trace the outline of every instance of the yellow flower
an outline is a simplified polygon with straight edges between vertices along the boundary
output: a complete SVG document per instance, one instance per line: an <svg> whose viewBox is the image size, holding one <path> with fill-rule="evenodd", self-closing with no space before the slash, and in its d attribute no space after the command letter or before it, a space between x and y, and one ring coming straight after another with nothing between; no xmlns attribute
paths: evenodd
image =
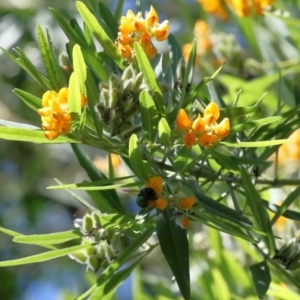
<svg viewBox="0 0 300 300"><path fill-rule="evenodd" d="M42 127L45 131L45 135L47 139L52 140L56 138L61 134L65 134L69 133L70 129L71 121L71 117L69 113L68 98L68 88L62 88L58 94L54 91L48 91L43 95L42 100L42 104L43 108L39 109L38 112L41 116L42 123ZM81 94L81 106L83 107L86 105L87 99Z"/></svg>
<svg viewBox="0 0 300 300"><path fill-rule="evenodd" d="M155 10L151 5L150 11L146 13L145 19L143 19L141 12L137 13L136 15L130 10L128 10L127 14L121 18L120 25L118 29L118 36L116 40L115 44L121 53L122 57L130 61L134 61L134 42L139 42L143 48L147 56L150 58L154 57L156 55L157 51L152 42L152 38L154 38L158 41L162 41L166 39L168 35L169 29L168 25L169 21L165 21L159 25L159 19Z"/></svg>

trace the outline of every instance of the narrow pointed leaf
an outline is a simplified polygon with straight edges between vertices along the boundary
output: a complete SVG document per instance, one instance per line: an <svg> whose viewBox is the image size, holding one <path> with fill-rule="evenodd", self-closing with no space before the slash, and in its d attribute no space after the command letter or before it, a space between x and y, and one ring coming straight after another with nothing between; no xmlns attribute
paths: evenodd
<svg viewBox="0 0 300 300"><path fill-rule="evenodd" d="M41 99L27 92L23 91L19 89L14 89L13 92L29 107L35 111L42 107L42 103Z"/></svg>
<svg viewBox="0 0 300 300"><path fill-rule="evenodd" d="M271 146L284 144L284 143L288 142L288 139L281 139L279 140L262 141L254 142L242 142L234 143L224 142L220 142L220 144L229 147L266 147Z"/></svg>
<svg viewBox="0 0 300 300"><path fill-rule="evenodd" d="M249 175L246 170L242 166L241 170L241 174L242 178L243 186L245 190L245 195L250 209L253 215L255 222L260 229L269 235L267 237L263 236L268 246L270 253L273 253L275 249L275 243L272 230L270 221L269 216L261 200L259 195L254 186Z"/></svg>
<svg viewBox="0 0 300 300"><path fill-rule="evenodd" d="M79 148L74 144L71 144L73 150L80 164L87 174L92 181L95 181L108 178L94 165L94 164L84 151ZM102 190L104 191L99 191L99 201L104 201L109 205L110 205L113 211L118 211L121 215L125 213L123 206L122 206L119 198L115 190ZM102 207L99 207L97 201L96 204L100 211Z"/></svg>
<svg viewBox="0 0 300 300"><path fill-rule="evenodd" d="M257 120L250 121L237 125L233 126L230 130L230 132L236 132L245 130L268 124L270 124L274 122L276 122L282 119L280 116L272 116L274 117L269 117Z"/></svg>
<svg viewBox="0 0 300 300"><path fill-rule="evenodd" d="M158 122L158 113L154 102L150 95L147 91L142 91L140 95L140 110L143 128L146 134L146 136L150 142L154 142L154 141L156 134L156 130Z"/></svg>
<svg viewBox="0 0 300 300"><path fill-rule="evenodd" d="M78 76L76 72L73 72L71 75L69 82L68 99L69 111L72 117L72 120L79 118L81 113L81 96L79 84Z"/></svg>
<svg viewBox="0 0 300 300"><path fill-rule="evenodd" d="M35 255L19 259L0 262L0 267L14 266L28 264L33 263L37 263L41 262L46 261L71 254L73 252L84 249L91 246L90 244L85 244L83 245L75 246L67 248L56 250L50 251Z"/></svg>
<svg viewBox="0 0 300 300"><path fill-rule="evenodd" d="M165 118L161 118L161 119L159 122L158 127L159 137L159 141L162 146L168 146L170 143L171 130L167 121Z"/></svg>
<svg viewBox="0 0 300 300"><path fill-rule="evenodd" d="M47 73L51 89L57 91L64 86L64 84L61 80L60 71L57 60L49 45L46 37L40 26L38 24L37 28L38 40L39 47L42 57L43 62Z"/></svg>
<svg viewBox="0 0 300 300"><path fill-rule="evenodd" d="M73 231L67 231L65 232L61 232L48 234L32 235L28 236L24 235L15 237L13 240L14 242L28 244L43 244L41 243L50 244L57 244L72 240L81 238L82 236L79 232Z"/></svg>
<svg viewBox="0 0 300 300"><path fill-rule="evenodd" d="M152 173L150 166L149 166L147 161L142 160L142 153L140 149L139 150L138 137L134 134L133 134L130 139L129 144L129 156L132 169L135 175L144 182L147 182Z"/></svg>
<svg viewBox="0 0 300 300"><path fill-rule="evenodd" d="M73 48L72 54L73 62L73 68L77 75L80 89L81 94L86 94L85 89L85 83L87 75L87 72L85 62L79 45L76 44Z"/></svg>
<svg viewBox="0 0 300 300"><path fill-rule="evenodd" d="M190 285L189 262L189 246L187 238L187 232L179 226L174 222L174 215L172 210L167 209L160 213L157 220L157 234L160 244L163 253L172 271L182 295L185 300L190 300Z"/></svg>
<svg viewBox="0 0 300 300"><path fill-rule="evenodd" d="M280 216L284 214L289 206L294 202L297 200L297 202L299 201L300 193L300 186L299 186L292 192L291 192L283 202L276 212L271 221L271 224L274 225Z"/></svg>
<svg viewBox="0 0 300 300"><path fill-rule="evenodd" d="M77 0L76 5L78 10L81 16L95 37L99 42L103 48L106 53L110 56L121 69L124 69L123 64L123 59L119 51L113 42L105 32L98 22L94 15L89 11L85 4Z"/></svg>
<svg viewBox="0 0 300 300"><path fill-rule="evenodd" d="M1 125L11 128L30 129L28 130L40 130L40 128L32 125L20 123L4 120L0 119L0 125Z"/></svg>
<svg viewBox="0 0 300 300"><path fill-rule="evenodd" d="M23 69L38 83L46 90L50 89L50 84L48 79L40 72L39 72L29 59L27 57L21 49L17 47L17 48L13 50L16 52L19 57L17 58L8 51L0 47L1 50L13 61Z"/></svg>
<svg viewBox="0 0 300 300"><path fill-rule="evenodd" d="M31 142L43 144L53 144L68 143L72 142L73 143L78 143L78 141L72 139L65 136L59 136L57 139L53 140L49 140L45 137L44 132L45 131L38 130L34 130L15 128L6 127L0 126L0 139L20 141Z"/></svg>
<svg viewBox="0 0 300 300"><path fill-rule="evenodd" d="M165 114L165 108L163 104L163 98L162 93L157 83L156 76L146 55L140 43L136 42L135 42L134 46L135 52L139 66L143 74L146 83L153 94L153 98L157 109L164 118Z"/></svg>

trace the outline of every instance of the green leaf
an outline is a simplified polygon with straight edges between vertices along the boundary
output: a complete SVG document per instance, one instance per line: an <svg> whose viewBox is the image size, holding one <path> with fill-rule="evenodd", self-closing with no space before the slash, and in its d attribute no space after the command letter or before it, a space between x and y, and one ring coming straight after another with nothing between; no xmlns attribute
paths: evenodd
<svg viewBox="0 0 300 300"><path fill-rule="evenodd" d="M251 106L249 107L236 107L224 108L220 110L220 117L218 118L222 119L226 117L230 119L237 118L241 118L239 117L245 116L259 114L262 110L262 108L258 106Z"/></svg>
<svg viewBox="0 0 300 300"><path fill-rule="evenodd" d="M78 80L81 94L87 95L86 94L85 87L85 83L87 76L87 72L85 62L79 45L76 44L73 48L72 54L73 62L73 67L74 71L77 75Z"/></svg>
<svg viewBox="0 0 300 300"><path fill-rule="evenodd" d="M269 216L261 200L259 195L254 186L249 175L245 169L245 168L241 167L241 174L242 178L243 186L245 190L245 196L247 200L247 203L253 215L255 222L260 229L264 232L268 234L268 237L263 236L267 245L269 249L270 253L273 253L275 249L275 243L272 230L270 221Z"/></svg>
<svg viewBox="0 0 300 300"><path fill-rule="evenodd" d="M124 0L118 0L118 2L116 6L114 14L114 19L117 21L115 22L119 22L122 14L123 4L124 6Z"/></svg>
<svg viewBox="0 0 300 300"><path fill-rule="evenodd" d="M136 42L134 44L134 48L139 67L143 73L144 79L149 89L153 95L153 98L157 109L160 114L164 117L166 112L165 111L165 107L163 104L163 98L162 93L158 85L156 78L156 76L146 55L140 43Z"/></svg>
<svg viewBox="0 0 300 300"><path fill-rule="evenodd" d="M112 190L119 189L124 187L128 187L134 185L135 187L136 183L129 184L127 183L122 183L118 184L108 185L105 183L101 184L103 183L98 181L96 182L92 182L92 186L90 182L85 182L77 184L67 184L56 186L50 186L46 188L49 189L69 189L84 190L88 191L99 190L97 191ZM100 186L98 185L99 183L100 185Z"/></svg>
<svg viewBox="0 0 300 300"><path fill-rule="evenodd" d="M209 197L203 194L196 190L192 190L197 199L203 207L212 213L222 218L230 221L234 223L242 225L243 224L253 225L253 224L250 219L238 212L217 201L216 201Z"/></svg>
<svg viewBox="0 0 300 300"><path fill-rule="evenodd" d="M73 72L70 77L69 84L68 95L68 99L69 111L71 115L72 119L72 121L79 119L79 118L81 114L81 97L79 83L78 76L76 72Z"/></svg>
<svg viewBox="0 0 300 300"><path fill-rule="evenodd" d="M13 92L29 107L35 111L36 111L41 108L42 108L42 103L41 99L27 92L23 91L19 89L14 89Z"/></svg>
<svg viewBox="0 0 300 300"><path fill-rule="evenodd" d="M32 125L20 123L14 122L9 121L0 119L0 125L1 125L12 128L28 129L31 130L40 130L40 128Z"/></svg>
<svg viewBox="0 0 300 300"><path fill-rule="evenodd" d="M69 24L66 20L65 16L60 15L59 13L52 8L49 8L50 11L57 21L59 25L62 29L70 41L72 41L77 44L78 44L82 47L87 44L86 43L85 40L81 39L79 35L77 33Z"/></svg>
<svg viewBox="0 0 300 300"><path fill-rule="evenodd" d="M58 63L55 54L53 50L52 43L48 34L48 31L47 33L48 41L42 30L40 26L38 24L37 28L38 40L39 47L44 65L47 73L51 89L57 91L64 86L65 86L65 83L61 74L61 71L58 65Z"/></svg>
<svg viewBox="0 0 300 300"><path fill-rule="evenodd" d="M88 49L82 48L81 50L87 64L90 69L95 75L99 80L107 82L109 79L109 77L103 63L98 56L93 53Z"/></svg>
<svg viewBox="0 0 300 300"><path fill-rule="evenodd" d="M68 189L67 190L69 194L71 194L74 199L81 205L85 208L91 210L91 211L95 210L95 207L94 207L87 201L83 198L73 192ZM62 183L58 180L54 178L55 181L60 185L62 185ZM109 212L110 211L104 210L101 209L101 211L105 212Z"/></svg>
<svg viewBox="0 0 300 300"><path fill-rule="evenodd" d="M279 116L272 116L274 117L269 117L257 120L253 120L237 125L234 126L230 128L230 132L236 132L245 130L260 126L268 124L281 120L283 119Z"/></svg>
<svg viewBox="0 0 300 300"><path fill-rule="evenodd" d="M174 211L170 209L166 209L161 213L159 213L157 220L157 234L160 244L162 251L172 271L178 285L180 291L184 299L186 300L190 299L190 285L189 262L189 246L187 238L187 232L179 226L174 222Z"/></svg>
<svg viewBox="0 0 300 300"><path fill-rule="evenodd" d="M139 101L140 99L140 110L142 123L144 131L145 131L146 137L150 142L154 142L154 140L156 136L156 130L158 122L158 113L155 104L153 100L148 92L144 90L140 94Z"/></svg>
<svg viewBox="0 0 300 300"><path fill-rule="evenodd" d="M110 56L121 69L124 69L123 62L124 61L119 51L113 42L105 32L98 22L94 15L89 11L85 4L77 0L76 5L78 10L81 16L95 37L99 42L103 48L106 53Z"/></svg>
<svg viewBox="0 0 300 300"><path fill-rule="evenodd" d="M99 120L99 118L95 111L95 105L97 104L99 96L98 88L97 87L93 77L90 71L88 69L87 72L87 79L86 83L87 93L87 97L89 112L91 114L100 142L102 139L102 126Z"/></svg>
<svg viewBox="0 0 300 300"><path fill-rule="evenodd" d="M25 236L27 235L18 236L13 239L14 242L28 244L44 244L42 243L49 244L57 244L72 240L81 238L82 236L80 233L73 230L73 231L60 232L56 233L47 234L33 235Z"/></svg>
<svg viewBox="0 0 300 300"><path fill-rule="evenodd" d="M280 145L285 143L288 142L288 139L281 139L279 140L262 141L254 142L242 142L234 143L224 142L220 142L220 144L229 147L264 147L276 145Z"/></svg>
<svg viewBox="0 0 300 300"><path fill-rule="evenodd" d="M112 35L112 38L115 40L117 38L118 32L118 23L112 14L110 10L104 3L100 2L99 4L98 2L99 10L98 9L100 16L110 30Z"/></svg>
<svg viewBox="0 0 300 300"><path fill-rule="evenodd" d="M267 265L266 261L262 261L262 262L250 266L250 271L252 275L253 280L257 295L258 295L259 299L264 299L265 295L269 288L271 281L271 277L268 265Z"/></svg>
<svg viewBox="0 0 300 300"><path fill-rule="evenodd" d="M192 100L196 98L198 94L205 85L206 85L217 76L223 67L223 65L217 69L212 76L208 77L204 77L200 82L200 83L195 86L192 90L185 98L183 105L183 107L186 107ZM220 112L220 119L222 119L225 117L223 116L222 115L222 111L224 110L223 108ZM208 104L207 102L206 104Z"/></svg>
<svg viewBox="0 0 300 300"><path fill-rule="evenodd" d="M167 121L165 118L161 118L158 125L159 141L162 146L169 146L170 142L171 130Z"/></svg>
<svg viewBox="0 0 300 300"><path fill-rule="evenodd" d="M296 211L292 210L290 210L286 209L281 215L285 217L286 218L297 221L300 221L300 213ZM269 210L275 213L279 210L281 206L271 203L268 201L262 199L264 206ZM273 223L272 219L271 221L271 225Z"/></svg>
<svg viewBox="0 0 300 300"><path fill-rule="evenodd" d="M107 179L107 178L94 164L91 160L86 154L86 153L74 144L71 144L73 150L81 166L87 173L87 174L92 181L97 181L103 179ZM120 200L115 190L103 190L98 193L99 197L99 201L95 203L101 212L101 201L103 201L111 207L113 213L114 212L119 212L120 214L124 214L125 212L123 207L120 202Z"/></svg>
<svg viewBox="0 0 300 300"><path fill-rule="evenodd" d="M274 225L280 216L284 214L284 213L291 204L297 200L297 202L300 195L300 186L299 186L292 192L291 192L283 202L279 208L276 212L271 221L271 224Z"/></svg>
<svg viewBox="0 0 300 300"><path fill-rule="evenodd" d="M0 228L0 232L1 232L10 236L15 237L19 236L23 236L23 234L17 232L1 227Z"/></svg>
<svg viewBox="0 0 300 300"><path fill-rule="evenodd" d="M31 142L43 144L53 144L68 143L72 142L73 143L80 143L77 141L72 139L65 136L59 136L57 139L53 140L49 140L45 137L44 132L45 131L37 130L22 129L16 128L12 128L0 126L0 139L19 141Z"/></svg>
<svg viewBox="0 0 300 300"><path fill-rule="evenodd" d="M188 84L191 84L193 77L195 65L196 52L197 48L197 44L196 40L194 40L192 46L189 56L188 61L186 68L184 68L183 85L181 91L181 96L180 101L178 105L178 110L177 108L178 112L183 106L184 99L185 97Z"/></svg>
<svg viewBox="0 0 300 300"><path fill-rule="evenodd" d="M182 58L182 50L180 45L176 39L173 34L169 34L168 38L169 48L170 48L169 53L171 66L173 78L176 78L176 73L178 65L180 62Z"/></svg>
<svg viewBox="0 0 300 300"><path fill-rule="evenodd" d="M0 267L14 266L28 264L33 263L37 263L41 262L46 261L71 254L73 252L84 249L88 247L91 247L91 244L85 244L83 245L75 246L67 248L56 250L50 251L35 255L19 259L4 261L0 262Z"/></svg>
<svg viewBox="0 0 300 300"><path fill-rule="evenodd" d="M139 150L138 137L134 134L132 134L130 138L129 145L129 157L131 165L132 170L135 175L144 182L147 182L148 180L151 176L152 172L150 167L147 162L142 160L142 153L140 149Z"/></svg>
<svg viewBox="0 0 300 300"><path fill-rule="evenodd" d="M50 90L50 85L49 81L43 74L39 72L36 68L26 56L20 48L17 48L13 50L18 54L19 58L17 58L9 52L6 50L0 47L1 50L12 60L18 65L22 68L38 83L46 90Z"/></svg>

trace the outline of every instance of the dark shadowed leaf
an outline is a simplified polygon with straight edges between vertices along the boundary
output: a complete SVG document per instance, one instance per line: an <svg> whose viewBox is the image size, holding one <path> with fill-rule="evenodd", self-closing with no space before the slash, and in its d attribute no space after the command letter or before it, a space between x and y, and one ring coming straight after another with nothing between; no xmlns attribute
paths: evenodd
<svg viewBox="0 0 300 300"><path fill-rule="evenodd" d="M266 263L266 261L263 261L259 263L251 266L250 265L250 269L255 287L259 299L263 299L265 295L269 288L271 280L271 276L270 273L269 268Z"/></svg>
<svg viewBox="0 0 300 300"><path fill-rule="evenodd" d="M157 220L157 234L160 244L163 253L174 275L179 288L184 299L186 300L190 299L190 285L189 262L189 247L186 230L183 229L175 223L173 216L174 211L171 209L167 209L160 213Z"/></svg>

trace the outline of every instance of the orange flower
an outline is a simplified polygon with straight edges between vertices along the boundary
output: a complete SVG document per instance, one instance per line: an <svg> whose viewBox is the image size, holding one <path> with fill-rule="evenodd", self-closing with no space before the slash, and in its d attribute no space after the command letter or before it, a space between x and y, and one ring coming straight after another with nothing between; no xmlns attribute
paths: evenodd
<svg viewBox="0 0 300 300"><path fill-rule="evenodd" d="M228 136L230 129L230 122L228 118L223 119L219 125L217 121L220 116L220 112L219 108L217 104L212 102L204 109L204 115L203 119L199 113L197 118L193 121L189 118L184 109L180 109L179 113L176 119L176 124L177 128L185 132L183 137L183 141L187 148L190 148L198 142L201 146L208 147L214 143L218 142L219 140Z"/></svg>
<svg viewBox="0 0 300 300"><path fill-rule="evenodd" d="M183 210L187 210L191 208L195 203L196 202L196 198L194 197L188 197L186 198L181 198L178 203L178 207Z"/></svg>
<svg viewBox="0 0 300 300"><path fill-rule="evenodd" d="M179 113L176 119L176 124L179 130L185 130L189 128L192 124L192 120L190 120L186 113L184 109L180 109Z"/></svg>
<svg viewBox="0 0 300 300"><path fill-rule="evenodd" d="M148 206L152 206L157 208L158 209L163 210L167 207L168 203L165 199L161 198L160 198L162 190L162 185L163 181L162 177L158 176L154 176L149 179L146 184L146 187L151 188L155 191L156 197L158 199L155 199L148 201Z"/></svg>
<svg viewBox="0 0 300 300"><path fill-rule="evenodd" d="M69 133L71 124L71 117L69 113L68 98L68 88L63 88L57 93L54 91L48 91L43 95L42 100L42 104L43 108L39 109L38 112L41 116L42 123L42 127L45 131L45 135L47 139L52 140L56 138L61 134L65 134ZM82 94L81 99L81 107L85 106L87 99Z"/></svg>
<svg viewBox="0 0 300 300"><path fill-rule="evenodd" d="M184 215L179 215L181 216L177 216L175 220L176 224L178 225L183 229L187 229L189 227L190 223L190 219L186 216Z"/></svg>
<svg viewBox="0 0 300 300"><path fill-rule="evenodd" d="M221 0L198 0L199 3L202 4L203 9L208 13L215 15L217 17L222 20L228 20L229 18L227 13L225 9L223 8ZM231 2L231 0L226 0L226 2L227 4Z"/></svg>
<svg viewBox="0 0 300 300"><path fill-rule="evenodd" d="M154 57L156 55L157 51L153 44L151 39L154 38L158 41L162 41L166 39L168 35L169 30L168 25L169 21L165 21L159 25L159 19L155 10L151 5L150 11L146 13L145 19L142 18L141 11L135 15L131 10L128 10L127 14L121 18L121 22L119 28L118 36L115 44L121 53L122 57L130 61L134 61L134 42L139 42L143 48L147 56L150 58Z"/></svg>
<svg viewBox="0 0 300 300"><path fill-rule="evenodd" d="M192 127L193 130L198 133L202 133L205 129L205 123L200 114L199 113L197 119L194 120Z"/></svg>
<svg viewBox="0 0 300 300"><path fill-rule="evenodd" d="M193 131L191 130L189 130L189 132L188 130L184 136L183 141L187 148L191 148L192 146L196 144L196 137Z"/></svg>

